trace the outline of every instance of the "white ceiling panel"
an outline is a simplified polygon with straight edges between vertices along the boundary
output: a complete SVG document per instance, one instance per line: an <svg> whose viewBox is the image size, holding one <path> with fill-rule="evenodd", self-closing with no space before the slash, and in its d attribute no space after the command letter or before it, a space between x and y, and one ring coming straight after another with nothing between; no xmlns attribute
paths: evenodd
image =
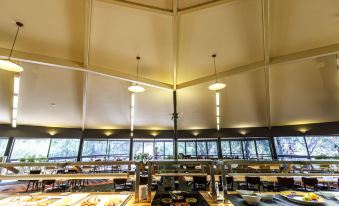
<svg viewBox="0 0 339 206"><path fill-rule="evenodd" d="M297 124L324 122L335 121L339 120L339 96L338 73L336 65L336 59L334 55L327 57L287 64L277 65L271 68L272 120L274 125Z"/></svg>
<svg viewBox="0 0 339 206"><path fill-rule="evenodd" d="M54 67L49 67L35 64L25 63L22 65L25 69L21 77L18 111L17 123L24 125L36 125L56 127L81 127L82 95L82 76L80 72L62 69ZM56 106L52 106L53 102Z"/></svg>
<svg viewBox="0 0 339 206"><path fill-rule="evenodd" d="M270 36L272 49L271 50L273 56L277 56L292 53L299 51L320 47L332 44L339 43L339 0L271 0L271 15L270 20L271 34Z"/></svg>
<svg viewBox="0 0 339 206"><path fill-rule="evenodd" d="M211 56L213 53L217 53L217 63L218 71L223 71L258 61L263 59L263 51L261 19L261 5L259 0L240 0L232 3L213 7L196 12L183 15L180 19L181 24L180 29L181 37L180 35L179 54L178 82L180 83L213 74L213 62Z"/></svg>
<svg viewBox="0 0 339 206"><path fill-rule="evenodd" d="M14 38L16 30L15 21L20 21L25 25L20 31L15 48L15 50L48 56L71 60L82 61L83 57L84 27L84 1L80 0L47 0L49 1L41 0L0 0L0 47L5 48L10 48Z"/></svg>
<svg viewBox="0 0 339 206"><path fill-rule="evenodd" d="M96 2L94 11L93 30L91 40L91 48L90 63L96 65L131 74L136 76L136 56L139 55L141 59L139 76L167 83L173 84L172 63L172 19L171 17L138 10L101 2Z"/></svg>

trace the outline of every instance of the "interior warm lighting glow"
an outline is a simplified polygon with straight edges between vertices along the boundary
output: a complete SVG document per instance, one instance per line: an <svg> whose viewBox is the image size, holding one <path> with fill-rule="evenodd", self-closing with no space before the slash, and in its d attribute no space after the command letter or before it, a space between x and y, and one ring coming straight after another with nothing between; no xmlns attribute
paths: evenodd
<svg viewBox="0 0 339 206"><path fill-rule="evenodd" d="M218 132L220 129L220 93L218 92L216 92L216 125Z"/></svg>
<svg viewBox="0 0 339 206"><path fill-rule="evenodd" d="M12 111L12 127L16 127L17 123L17 116L18 112L17 111L19 99L20 80L20 75L16 75L14 78L13 93Z"/></svg>
<svg viewBox="0 0 339 206"><path fill-rule="evenodd" d="M0 60L0 67L1 69L13 72L18 72L18 73L23 71L23 67L22 67L17 63L13 62L15 61L7 60Z"/></svg>
<svg viewBox="0 0 339 206"><path fill-rule="evenodd" d="M131 93L131 100L130 115L130 124L131 136L133 136L134 126L134 113L135 97L135 93Z"/></svg>
<svg viewBox="0 0 339 206"><path fill-rule="evenodd" d="M309 130L306 128L300 128L299 131L300 132L304 134Z"/></svg>
<svg viewBox="0 0 339 206"><path fill-rule="evenodd" d="M193 134L194 136L198 136L199 134L199 132L198 131L194 131Z"/></svg>
<svg viewBox="0 0 339 206"><path fill-rule="evenodd" d="M141 86L138 85L138 84L134 84L129 87L128 88L129 91L133 93L140 93L145 91L145 89Z"/></svg>
<svg viewBox="0 0 339 206"><path fill-rule="evenodd" d="M106 131L104 132L105 136L110 136L114 133L111 131Z"/></svg>
<svg viewBox="0 0 339 206"><path fill-rule="evenodd" d="M245 130L240 130L240 134L245 135L247 134L247 131Z"/></svg>
<svg viewBox="0 0 339 206"><path fill-rule="evenodd" d="M57 132L56 130L49 130L47 133L52 136L53 136L58 133Z"/></svg>
<svg viewBox="0 0 339 206"><path fill-rule="evenodd" d="M208 90L216 91L220 90L226 87L226 84L218 82L216 82L212 84L208 87L210 89Z"/></svg>
<svg viewBox="0 0 339 206"><path fill-rule="evenodd" d="M12 119L12 127L15 128L17 127L17 123L16 119Z"/></svg>
<svg viewBox="0 0 339 206"><path fill-rule="evenodd" d="M156 136L158 135L158 132L151 132L151 135L155 137Z"/></svg>

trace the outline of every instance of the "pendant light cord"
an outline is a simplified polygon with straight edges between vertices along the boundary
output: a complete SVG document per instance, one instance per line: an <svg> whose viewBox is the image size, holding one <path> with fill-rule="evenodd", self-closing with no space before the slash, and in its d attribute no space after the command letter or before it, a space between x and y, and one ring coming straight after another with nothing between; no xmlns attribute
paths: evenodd
<svg viewBox="0 0 339 206"><path fill-rule="evenodd" d="M137 82L138 80L139 66L140 57L138 56L136 57L137 61Z"/></svg>
<svg viewBox="0 0 339 206"><path fill-rule="evenodd" d="M21 26L17 26L17 29L15 37L10 51L9 58L9 60L11 56L15 45L16 41L19 31L19 30Z"/></svg>
<svg viewBox="0 0 339 206"><path fill-rule="evenodd" d="M215 76L215 80L217 83L217 79L216 68L216 61L215 63L216 54L214 54L212 55L214 63Z"/></svg>

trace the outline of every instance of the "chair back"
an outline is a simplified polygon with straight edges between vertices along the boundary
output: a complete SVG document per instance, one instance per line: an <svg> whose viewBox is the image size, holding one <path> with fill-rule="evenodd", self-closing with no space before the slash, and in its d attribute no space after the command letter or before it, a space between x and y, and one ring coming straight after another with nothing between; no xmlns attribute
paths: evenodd
<svg viewBox="0 0 339 206"><path fill-rule="evenodd" d="M227 184L233 184L234 180L233 176L227 176L226 179ZM222 176L219 176L219 182L222 183Z"/></svg>
<svg viewBox="0 0 339 206"><path fill-rule="evenodd" d="M196 184L207 184L207 177L205 176L193 176L193 182Z"/></svg>
<svg viewBox="0 0 339 206"><path fill-rule="evenodd" d="M278 183L281 188L285 188L289 189L294 187L294 178L292 177L277 177Z"/></svg>
<svg viewBox="0 0 339 206"><path fill-rule="evenodd" d="M128 179L121 178L117 178L119 179L114 179L113 181L115 186L117 183L117 185L121 185L126 184L127 180Z"/></svg>
<svg viewBox="0 0 339 206"><path fill-rule="evenodd" d="M47 185L51 185L55 183L55 180L43 180L43 184Z"/></svg>
<svg viewBox="0 0 339 206"><path fill-rule="evenodd" d="M140 176L140 185L147 185L148 183L148 177L146 176Z"/></svg>
<svg viewBox="0 0 339 206"><path fill-rule="evenodd" d="M246 175L245 179L246 183L253 185L257 185L261 183L260 177L247 177Z"/></svg>
<svg viewBox="0 0 339 206"><path fill-rule="evenodd" d="M318 179L316 178L314 178L302 177L302 181L304 184L305 185L315 187L318 183Z"/></svg>
<svg viewBox="0 0 339 206"><path fill-rule="evenodd" d="M28 173L31 174L41 174L41 170L32 170Z"/></svg>
<svg viewBox="0 0 339 206"><path fill-rule="evenodd" d="M78 171L74 169L69 169L67 173L72 174L78 173Z"/></svg>

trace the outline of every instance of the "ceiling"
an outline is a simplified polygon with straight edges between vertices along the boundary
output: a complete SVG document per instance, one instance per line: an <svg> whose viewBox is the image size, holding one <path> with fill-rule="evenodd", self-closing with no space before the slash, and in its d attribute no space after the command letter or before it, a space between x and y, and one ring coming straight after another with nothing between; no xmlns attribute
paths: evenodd
<svg viewBox="0 0 339 206"><path fill-rule="evenodd" d="M234 128L300 124L339 121L339 95L337 55L339 51L339 1L335 0L158 0L49 0L0 0L0 56L4 57L8 55L16 30L15 21L22 21L25 25L20 31L13 53L13 58L22 61L25 69L21 76L21 80L17 124L22 125L31 125L55 127L130 129L130 94L127 89L131 82L137 81L145 86L146 91L136 95L134 124L136 129L172 129L173 97L173 88L177 88L178 111L180 115L178 122L178 129L195 129L216 128L215 107L215 93L206 89L214 80L212 54L217 54L216 61L218 80L228 84L221 92L221 128ZM0 70L0 124L10 124L12 112L13 73ZM140 79L136 79L136 56L140 56L139 73Z"/></svg>

